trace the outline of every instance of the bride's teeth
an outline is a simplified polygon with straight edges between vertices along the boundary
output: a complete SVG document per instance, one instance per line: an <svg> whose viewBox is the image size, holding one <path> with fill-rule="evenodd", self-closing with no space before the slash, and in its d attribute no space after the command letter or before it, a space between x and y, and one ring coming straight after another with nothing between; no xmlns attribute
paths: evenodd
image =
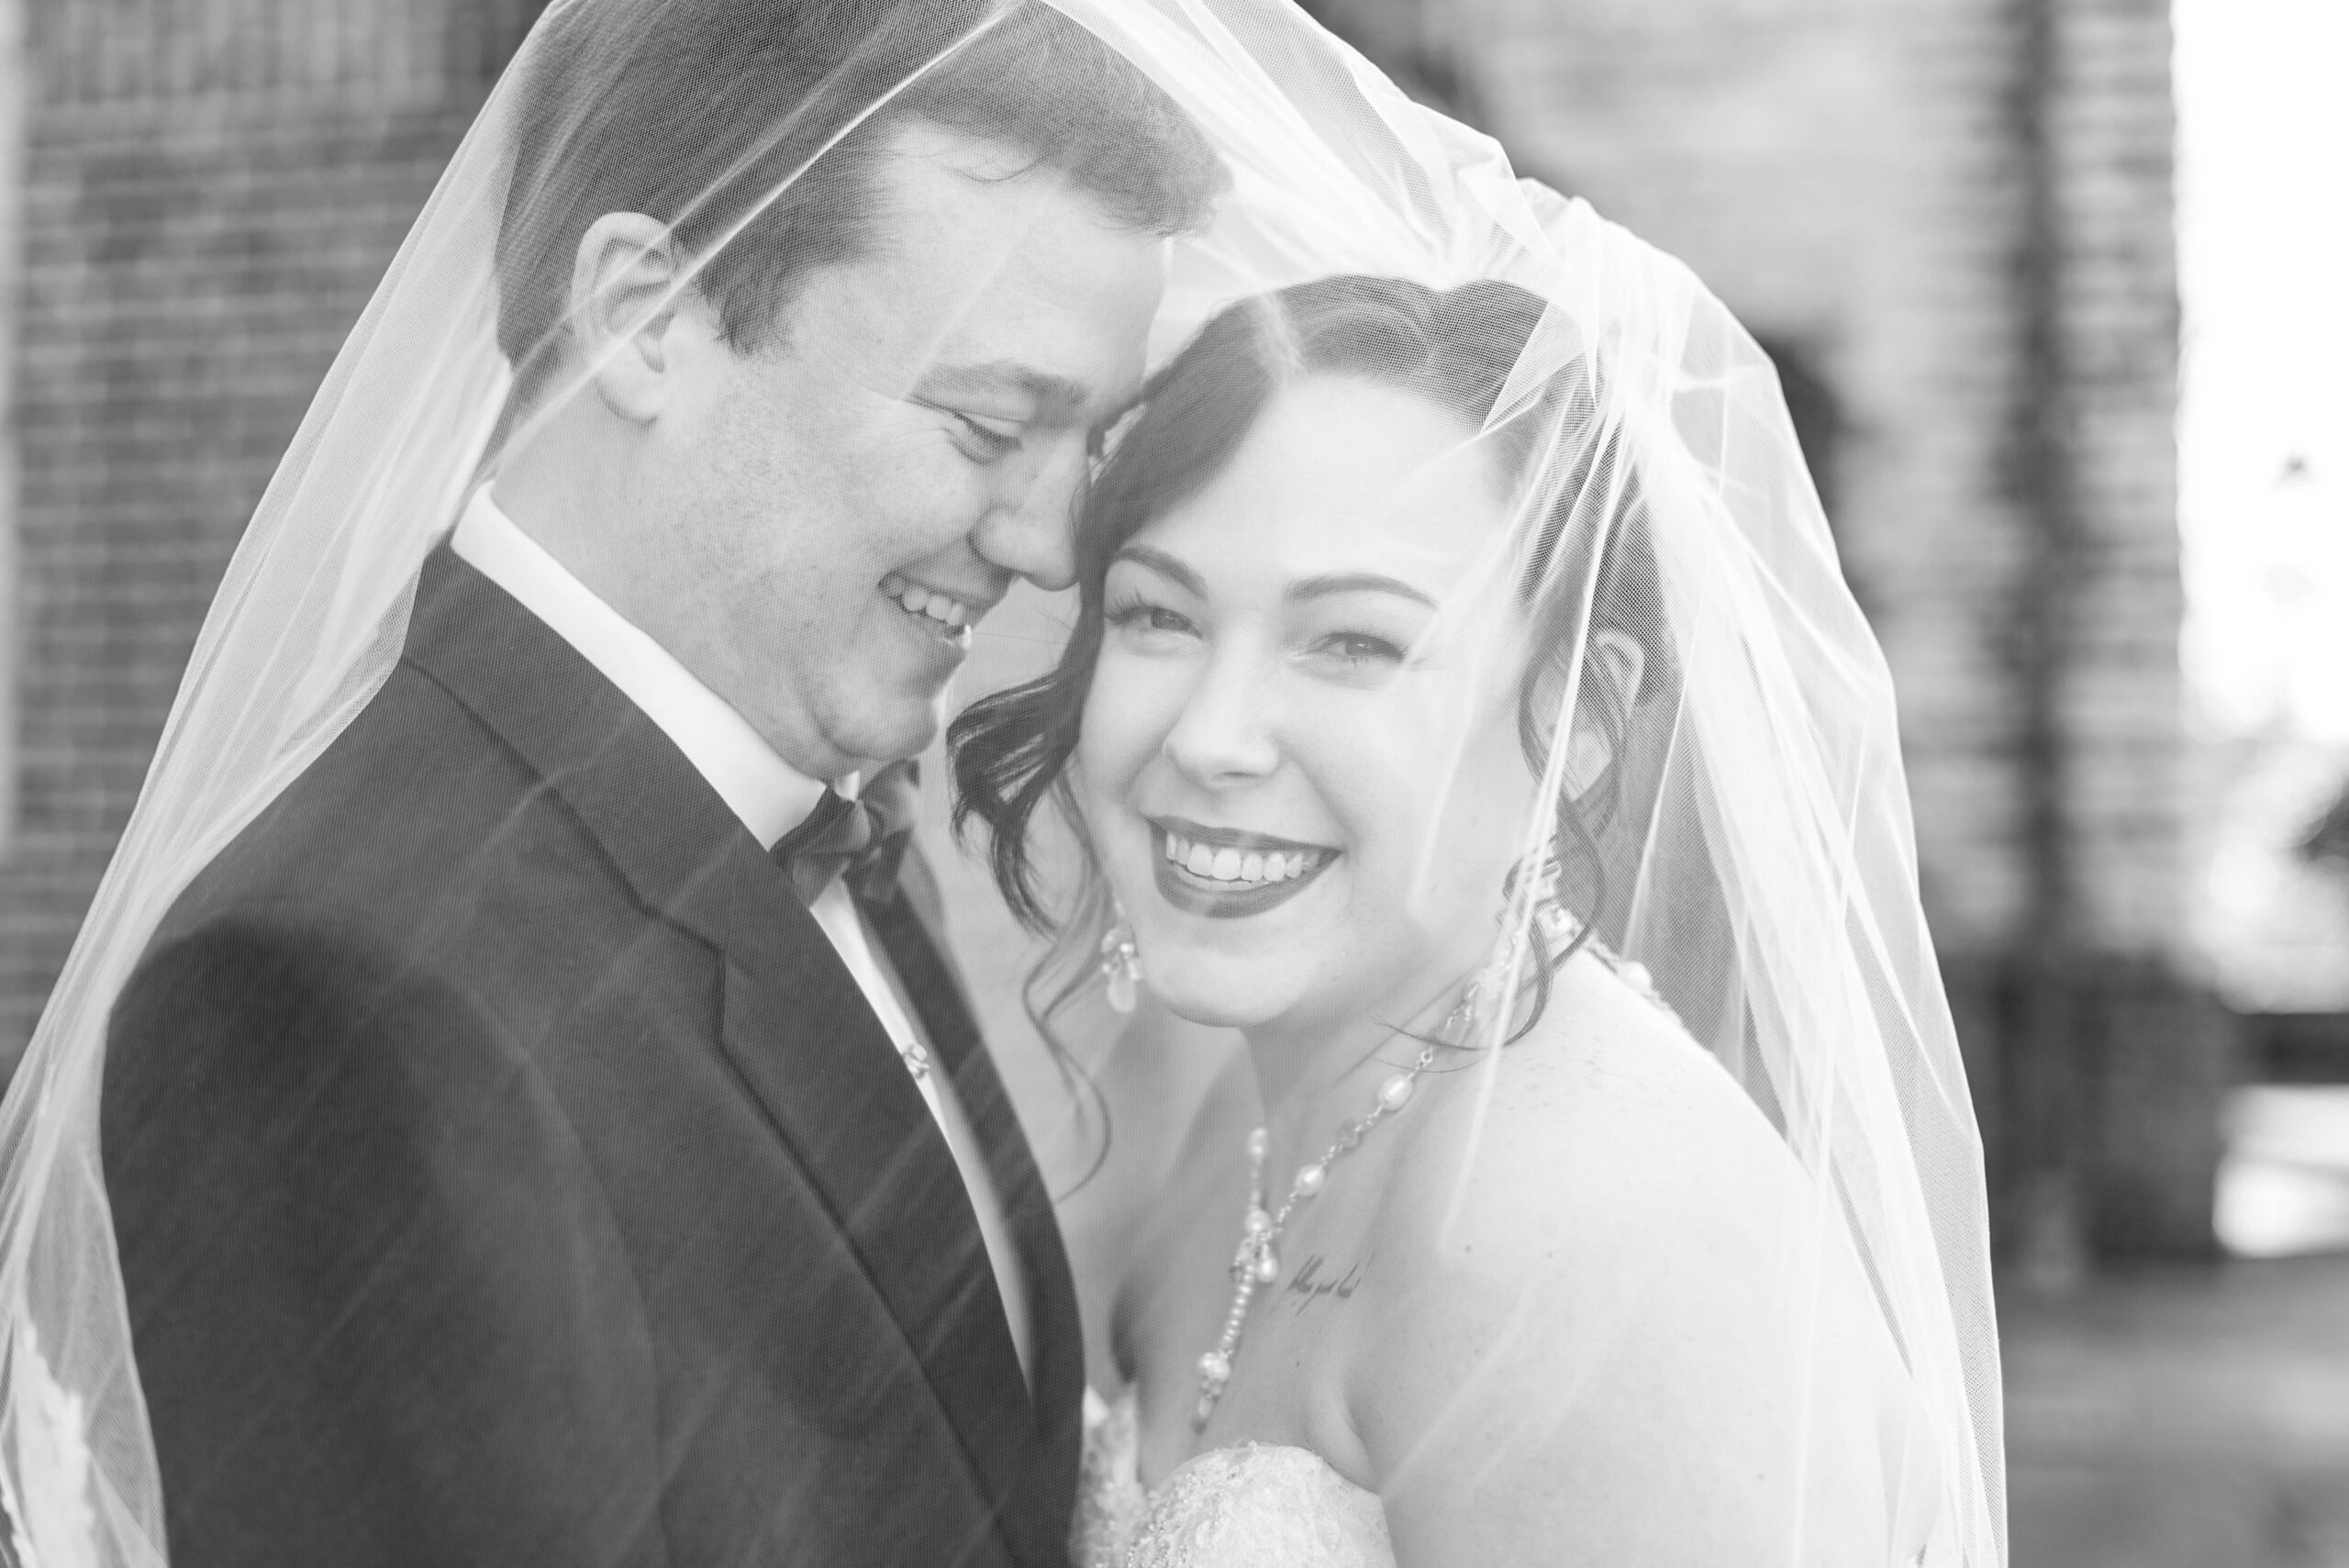
<svg viewBox="0 0 2349 1568"><path fill-rule="evenodd" d="M1262 885L1299 878L1322 857L1319 851L1265 851L1226 847L1220 849L1186 840L1170 830L1161 830L1164 860L1197 877L1226 883Z"/></svg>

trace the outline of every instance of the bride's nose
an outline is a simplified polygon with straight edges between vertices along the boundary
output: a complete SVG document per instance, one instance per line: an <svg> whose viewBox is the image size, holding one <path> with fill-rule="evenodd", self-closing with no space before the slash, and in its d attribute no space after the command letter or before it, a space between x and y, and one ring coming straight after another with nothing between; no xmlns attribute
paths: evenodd
<svg viewBox="0 0 2349 1568"><path fill-rule="evenodd" d="M1268 776L1279 762L1270 684L1240 650L1224 649L1207 661L1180 713L1163 743L1163 753L1182 773L1202 784L1223 784Z"/></svg>

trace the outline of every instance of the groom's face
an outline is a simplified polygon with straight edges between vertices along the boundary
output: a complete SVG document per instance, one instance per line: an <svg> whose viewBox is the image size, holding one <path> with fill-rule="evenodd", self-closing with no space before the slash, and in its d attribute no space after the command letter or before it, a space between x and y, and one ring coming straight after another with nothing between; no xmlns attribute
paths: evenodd
<svg viewBox="0 0 2349 1568"><path fill-rule="evenodd" d="M944 691L979 622L1019 576L1055 589L1072 580L1072 521L1097 433L1139 390L1147 329L1164 285L1165 242L1113 226L1085 194L1014 153L917 125L900 131L876 172L874 228L860 257L806 276L763 348L716 355L663 435L684 506L677 544L690 553L692 665L796 767L819 778L918 751L936 735Z"/></svg>

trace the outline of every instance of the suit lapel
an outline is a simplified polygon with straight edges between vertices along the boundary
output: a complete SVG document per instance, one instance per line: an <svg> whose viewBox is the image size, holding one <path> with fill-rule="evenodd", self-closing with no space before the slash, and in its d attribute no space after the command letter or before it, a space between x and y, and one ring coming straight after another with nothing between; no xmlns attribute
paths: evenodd
<svg viewBox="0 0 2349 1568"><path fill-rule="evenodd" d="M1034 1518L1042 1455L984 1242L950 1151L865 998L786 878L657 727L554 633L443 547L424 566L406 656L515 749L580 817L648 908L707 941L725 963L718 1046L830 1209L952 1424L1007 1550L1021 1562L1062 1561L1065 1517L1041 1536ZM933 1035L974 1040L965 1013L960 1030ZM980 1131L991 1151L1001 1140L999 1128ZM1067 1288L1055 1235L1052 1256Z"/></svg>
<svg viewBox="0 0 2349 1568"><path fill-rule="evenodd" d="M722 1033L723 1048L828 1203L868 1272L955 1429L1015 1561L1040 1561L1029 1523L1040 1455L1029 1403L987 1255L958 1169L928 1108L854 982L780 871L762 858L735 879L735 928L772 933L756 941L729 940Z"/></svg>
<svg viewBox="0 0 2349 1568"><path fill-rule="evenodd" d="M1045 1455L1040 1507L1058 1529L1073 1506L1082 1442L1083 1354L1076 1299L1052 1203L1004 1085L978 1034L963 985L940 937L936 895L927 866L909 853L896 896L886 905L867 905L866 911L944 1064L988 1161L990 1173L1019 1249L1030 1300L1036 1357L1035 1433Z"/></svg>

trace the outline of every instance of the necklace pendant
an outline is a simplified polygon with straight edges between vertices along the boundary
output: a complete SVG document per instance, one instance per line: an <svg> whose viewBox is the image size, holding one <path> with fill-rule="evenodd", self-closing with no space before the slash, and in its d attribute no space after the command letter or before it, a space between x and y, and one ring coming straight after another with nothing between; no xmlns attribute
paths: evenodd
<svg viewBox="0 0 2349 1568"><path fill-rule="evenodd" d="M909 1041L899 1047L899 1052L910 1074L918 1083L927 1078L931 1069L931 1058L927 1048L920 1041Z"/></svg>
<svg viewBox="0 0 2349 1568"><path fill-rule="evenodd" d="M1204 1354L1197 1363L1199 1374L1199 1394L1192 1418L1194 1431L1204 1430L1231 1375L1231 1364L1229 1355L1219 1349Z"/></svg>
<svg viewBox="0 0 2349 1568"><path fill-rule="evenodd" d="M1403 1109L1412 1096L1417 1079L1435 1061L1436 1046L1428 1044L1409 1070L1392 1075L1380 1086L1370 1113L1347 1125L1322 1157L1298 1168L1288 1196L1276 1215L1265 1210L1264 1178L1268 1133L1261 1127L1251 1132L1247 1143L1252 1168L1250 1195L1241 1239L1230 1266L1233 1296L1219 1345L1198 1360L1199 1393L1192 1420L1194 1431L1203 1431L1232 1374L1232 1364L1255 1293L1276 1284L1282 1269L1277 1248L1296 1207L1313 1198L1327 1187L1331 1163L1356 1146L1381 1120Z"/></svg>

